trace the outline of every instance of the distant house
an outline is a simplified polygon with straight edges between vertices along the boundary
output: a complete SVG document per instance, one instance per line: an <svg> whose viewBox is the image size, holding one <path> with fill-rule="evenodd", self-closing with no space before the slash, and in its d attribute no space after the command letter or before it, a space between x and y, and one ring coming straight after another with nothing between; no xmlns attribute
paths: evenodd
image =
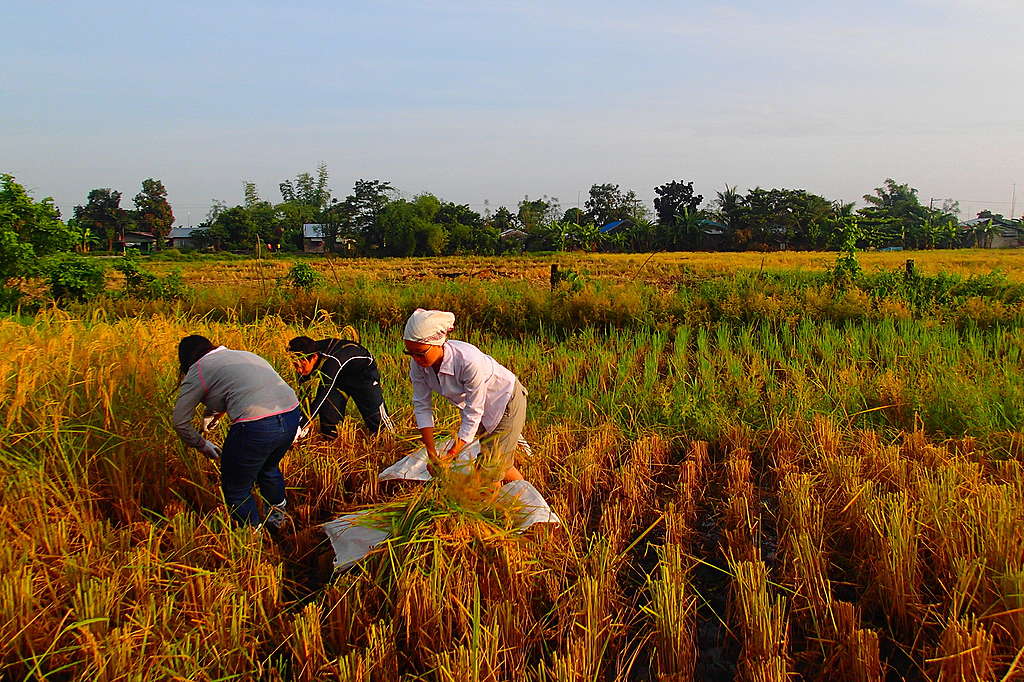
<svg viewBox="0 0 1024 682"><path fill-rule="evenodd" d="M122 250L126 250L130 248L137 249L142 252L147 253L152 250L157 239L152 233L136 231L126 231L122 237L118 240L117 244Z"/></svg>
<svg viewBox="0 0 1024 682"><path fill-rule="evenodd" d="M325 249L325 239L322 231L324 226L321 224L303 224L303 251L307 253L324 253Z"/></svg>
<svg viewBox="0 0 1024 682"><path fill-rule="evenodd" d="M522 230L514 228L510 228L502 231L498 234L500 240L506 241L511 240L524 240L528 237L527 233Z"/></svg>
<svg viewBox="0 0 1024 682"><path fill-rule="evenodd" d="M325 245L324 224L303 224L303 251L307 253L324 253L326 249ZM346 250L352 250L355 245L355 240L348 238L341 238L335 237L335 247L342 247Z"/></svg>
<svg viewBox="0 0 1024 682"><path fill-rule="evenodd" d="M1024 247L1024 223L1014 220L1009 220L999 216L973 218L963 222L959 226L964 236L964 242L982 248L1017 248Z"/></svg>
<svg viewBox="0 0 1024 682"><path fill-rule="evenodd" d="M628 221L624 219L620 220L616 220L608 223L599 228L599 232L603 234L609 233L614 231L622 226L628 224L632 224Z"/></svg>
<svg viewBox="0 0 1024 682"><path fill-rule="evenodd" d="M167 234L167 241L169 247L181 250L187 250L197 248L199 245L193 237L193 233L202 228L197 227L175 227Z"/></svg>

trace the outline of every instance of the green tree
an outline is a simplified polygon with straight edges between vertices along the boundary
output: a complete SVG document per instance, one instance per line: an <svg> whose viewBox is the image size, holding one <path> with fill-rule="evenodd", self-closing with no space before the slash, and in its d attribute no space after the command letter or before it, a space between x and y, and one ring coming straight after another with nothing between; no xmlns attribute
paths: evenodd
<svg viewBox="0 0 1024 682"><path fill-rule="evenodd" d="M592 184L585 206L590 221L599 228L612 221L628 219L633 220L645 220L647 216L647 210L632 190L623 193L617 184Z"/></svg>
<svg viewBox="0 0 1024 682"><path fill-rule="evenodd" d="M861 209L858 213L869 220L882 221L895 226L900 231L900 244L905 248L922 248L928 245L930 236L925 228L925 222L928 216L928 208L922 205L917 196L918 190L906 184L901 184L888 177L882 186L875 188L874 194L865 194L862 199L869 205Z"/></svg>
<svg viewBox="0 0 1024 682"><path fill-rule="evenodd" d="M657 236L656 241L660 249L688 249L700 247L702 243L704 213L699 209L703 199L702 195L694 194L692 182L674 181L655 187L656 197L654 201L655 210L658 217Z"/></svg>
<svg viewBox="0 0 1024 682"><path fill-rule="evenodd" d="M381 212L379 218L382 234L382 248L387 255L398 256L430 256L442 254L445 246L447 235L443 226L434 221L441 207L441 203L434 195L424 194L416 197L411 201L400 199L388 203Z"/></svg>
<svg viewBox="0 0 1024 682"><path fill-rule="evenodd" d="M489 223L499 234L505 230L520 227L518 216L514 214L505 206L500 206L499 208L490 219Z"/></svg>
<svg viewBox="0 0 1024 682"><path fill-rule="evenodd" d="M803 190L754 188L742 196L732 187L727 186L723 192L719 192L711 216L726 227L727 237L735 248L745 248L754 245L778 248L823 248L834 244L838 204L818 195ZM848 216L851 206L843 205Z"/></svg>
<svg viewBox="0 0 1024 682"><path fill-rule="evenodd" d="M252 213L243 206L237 206L221 211L211 225L205 230L207 239L212 240L218 247L233 250L249 250L253 248L259 235L259 228L254 219Z"/></svg>
<svg viewBox="0 0 1024 682"><path fill-rule="evenodd" d="M320 221L319 213L316 208L295 200L277 203L276 210L281 230L280 241L292 248L301 249L303 237L303 225L310 223L316 223Z"/></svg>
<svg viewBox="0 0 1024 682"><path fill-rule="evenodd" d="M597 227L591 223L582 224L565 221L551 224L552 229L560 229L564 237L564 248L571 250L579 250L591 252L596 250L601 240L601 235Z"/></svg>
<svg viewBox="0 0 1024 682"><path fill-rule="evenodd" d="M162 182L154 179L145 179L142 184L142 191L134 197L136 224L144 231L152 234L157 238L155 247L159 250L162 246L165 237L172 228L174 221L174 216L170 205L167 200L167 192Z"/></svg>
<svg viewBox="0 0 1024 682"><path fill-rule="evenodd" d="M315 178L311 173L304 172L297 175L294 181L288 180L284 181L278 185L284 202L296 201L314 208L318 211L323 211L330 205L332 193L328 186L329 175L325 163L318 167Z"/></svg>
<svg viewBox="0 0 1024 682"><path fill-rule="evenodd" d="M6 281L36 273L39 257L62 252L74 248L76 241L76 232L61 221L59 211L48 197L38 201L33 200L22 185L16 182L12 175L2 174L0 178L0 280Z"/></svg>
<svg viewBox="0 0 1024 682"><path fill-rule="evenodd" d="M704 197L698 194L694 194L692 182L672 181L655 188L654 205L660 224L670 227L676 227L684 221L684 215L697 213Z"/></svg>
<svg viewBox="0 0 1024 682"><path fill-rule="evenodd" d="M72 253L58 253L50 256L43 262L43 268L53 298L80 301L87 301L102 292L105 286L105 270L97 259L91 259Z"/></svg>
<svg viewBox="0 0 1024 682"><path fill-rule="evenodd" d="M445 252L449 254L471 254L492 255L498 250L498 231L491 226L486 225L482 216L465 204L456 204L452 202L442 202L434 221L443 226L447 235Z"/></svg>
<svg viewBox="0 0 1024 682"><path fill-rule="evenodd" d="M129 214L120 207L121 193L108 188L98 188L90 191L85 205L74 207L74 218L80 229L89 229L93 236L101 236L105 239L108 251L113 251L114 241L122 237L129 223Z"/></svg>
<svg viewBox="0 0 1024 682"><path fill-rule="evenodd" d="M577 207L571 207L564 212L561 221L565 223L571 223L579 225L584 225L590 222L585 212Z"/></svg>
<svg viewBox="0 0 1024 682"><path fill-rule="evenodd" d="M331 242L335 235L348 237L357 239L365 249L371 250L380 249L384 241L384 236L380 216L396 191L390 183L385 181L359 179L354 185L352 193L328 211L328 220L324 221L335 234L328 235Z"/></svg>
<svg viewBox="0 0 1024 682"><path fill-rule="evenodd" d="M551 222L557 218L559 210L558 198L544 195L540 199L530 200L527 195L519 204L517 215L519 223L526 232L531 232Z"/></svg>
<svg viewBox="0 0 1024 682"><path fill-rule="evenodd" d="M259 195L258 189L255 183L250 181L243 181L243 206L248 209L253 207L262 201Z"/></svg>
<svg viewBox="0 0 1024 682"><path fill-rule="evenodd" d="M715 207L712 212L713 217L719 222L723 224L731 232L741 228L742 216L742 195L737 192L737 188L726 185L724 191L716 193Z"/></svg>

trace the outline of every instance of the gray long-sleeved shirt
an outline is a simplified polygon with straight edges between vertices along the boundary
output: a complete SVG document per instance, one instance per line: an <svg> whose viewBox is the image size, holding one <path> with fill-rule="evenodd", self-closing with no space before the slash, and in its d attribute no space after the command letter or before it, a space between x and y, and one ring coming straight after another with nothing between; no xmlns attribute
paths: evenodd
<svg viewBox="0 0 1024 682"><path fill-rule="evenodd" d="M198 449L205 440L192 424L196 406L202 402L206 408L206 414L227 413L231 423L252 421L287 412L298 406L298 400L293 390L263 358L245 351L230 350L222 346L205 355L192 365L182 381L173 414L174 427L184 444Z"/></svg>

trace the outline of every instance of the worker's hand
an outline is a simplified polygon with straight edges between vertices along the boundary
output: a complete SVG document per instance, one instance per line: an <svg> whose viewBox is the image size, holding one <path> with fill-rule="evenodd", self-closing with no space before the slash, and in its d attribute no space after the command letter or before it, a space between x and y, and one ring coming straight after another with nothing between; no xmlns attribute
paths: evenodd
<svg viewBox="0 0 1024 682"><path fill-rule="evenodd" d="M202 429L203 433L210 431L217 423L223 414L224 413L215 413L210 415L204 415L202 418Z"/></svg>
<svg viewBox="0 0 1024 682"><path fill-rule="evenodd" d="M431 477L436 477L441 473L447 470L450 466L451 460L443 457L433 456L428 459L427 466L427 470Z"/></svg>
<svg viewBox="0 0 1024 682"><path fill-rule="evenodd" d="M212 460L219 460L221 456L222 452L221 448L208 440L204 440L199 449L205 456Z"/></svg>
<svg viewBox="0 0 1024 682"><path fill-rule="evenodd" d="M449 461L454 460L457 456L468 444L468 443L456 437L452 442L447 451L446 455Z"/></svg>
<svg viewBox="0 0 1024 682"><path fill-rule="evenodd" d="M294 444L308 436L310 430L310 426L308 424L306 427L302 427L298 428L295 435L293 440L293 444Z"/></svg>

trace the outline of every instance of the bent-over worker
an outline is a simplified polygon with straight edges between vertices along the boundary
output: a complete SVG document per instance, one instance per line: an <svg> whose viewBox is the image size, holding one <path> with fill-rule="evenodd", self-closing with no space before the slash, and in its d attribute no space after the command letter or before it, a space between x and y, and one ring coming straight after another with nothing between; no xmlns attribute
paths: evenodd
<svg viewBox="0 0 1024 682"><path fill-rule="evenodd" d="M337 436L337 426L344 417L347 401L350 397L361 414L368 433L375 435L386 429L394 432L394 426L386 410L377 365L372 355L365 347L354 341L330 338L315 341L309 337L299 336L289 342L288 351L293 357L300 384L312 378L315 371L320 376L320 382L309 413L300 417L299 428L304 436L306 427L314 418L319 417L319 431L324 438L332 439Z"/></svg>
<svg viewBox="0 0 1024 682"><path fill-rule="evenodd" d="M213 460L220 460L222 490L231 515L239 522L258 527L262 521L251 491L257 483L264 502L271 507L265 522L267 526L278 527L285 519L285 482L279 467L280 461L293 442L299 419L299 404L295 393L266 360L252 353L216 346L204 336L194 335L181 339L178 348L180 384L173 415L174 428L185 445L198 449ZM227 413L231 425L222 450L199 434L192 424L196 406L201 403L205 406L203 423L206 428L220 414Z"/></svg>
<svg viewBox="0 0 1024 682"><path fill-rule="evenodd" d="M407 321L404 332L405 353L411 357L410 368L415 418L433 468L449 466L456 456L474 439L481 437L481 453L478 463L478 470L484 480L495 483L521 480L523 476L514 465L514 453L525 424L528 393L513 373L472 344L447 338L453 328L455 317L451 312L417 309ZM452 446L446 453L438 454L434 438L434 424L431 397L434 392L442 395L459 408L461 415L459 430Z"/></svg>

